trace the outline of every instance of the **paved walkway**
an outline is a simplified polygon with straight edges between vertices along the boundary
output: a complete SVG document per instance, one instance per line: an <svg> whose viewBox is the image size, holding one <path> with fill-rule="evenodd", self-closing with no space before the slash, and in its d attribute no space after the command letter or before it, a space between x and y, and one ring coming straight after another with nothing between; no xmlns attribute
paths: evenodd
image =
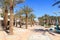
<svg viewBox="0 0 60 40"><path fill-rule="evenodd" d="M32 29L29 29L33 32L35 32L29 36L29 40L33 40L44 38L46 40L46 39L51 40L60 40L60 34L55 33L47 31L48 30L44 31L46 28L45 28L41 26L36 26L32 27ZM36 35L37 35L37 36L36 37ZM32 37L33 37L33 38L32 39ZM44 39L42 39L42 40L43 40Z"/></svg>
<svg viewBox="0 0 60 40"><path fill-rule="evenodd" d="M20 28L18 28L14 27L14 35L7 35L4 31L0 31L0 40L60 40L60 34L55 34L54 32L54 35L48 32L49 31L44 31L44 27L40 26L36 26L36 25L32 27L29 26L28 29Z"/></svg>
<svg viewBox="0 0 60 40"><path fill-rule="evenodd" d="M45 35L33 34L30 36L29 36L28 40L51 40L51 38L49 36Z"/></svg>
<svg viewBox="0 0 60 40"><path fill-rule="evenodd" d="M32 32L35 32L31 34L28 38L28 40L51 40L51 38L47 35L45 33L43 29L44 29L44 27L36 26L34 28L30 29Z"/></svg>

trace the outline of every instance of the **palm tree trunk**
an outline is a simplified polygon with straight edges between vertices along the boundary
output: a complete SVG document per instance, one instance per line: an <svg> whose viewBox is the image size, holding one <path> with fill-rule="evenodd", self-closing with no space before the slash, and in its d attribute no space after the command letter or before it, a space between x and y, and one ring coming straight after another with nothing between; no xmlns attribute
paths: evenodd
<svg viewBox="0 0 60 40"><path fill-rule="evenodd" d="M26 14L26 30L28 26L28 14Z"/></svg>
<svg viewBox="0 0 60 40"><path fill-rule="evenodd" d="M17 19L16 21L16 28L17 26Z"/></svg>
<svg viewBox="0 0 60 40"><path fill-rule="evenodd" d="M32 26L32 17L31 19L31 28Z"/></svg>
<svg viewBox="0 0 60 40"><path fill-rule="evenodd" d="M4 30L6 31L8 19L8 11L6 6L4 16Z"/></svg>
<svg viewBox="0 0 60 40"><path fill-rule="evenodd" d="M34 19L32 19L32 24L34 27Z"/></svg>
<svg viewBox="0 0 60 40"><path fill-rule="evenodd" d="M17 20L16 22L17 19L15 17L15 27L17 27Z"/></svg>
<svg viewBox="0 0 60 40"><path fill-rule="evenodd" d="M20 17L20 29L22 25L21 22L21 15Z"/></svg>
<svg viewBox="0 0 60 40"><path fill-rule="evenodd" d="M1 19L0 21L0 31L4 30L3 29L1 25Z"/></svg>
<svg viewBox="0 0 60 40"><path fill-rule="evenodd" d="M10 28L9 28L11 36L13 33L13 4L12 0L10 0Z"/></svg>

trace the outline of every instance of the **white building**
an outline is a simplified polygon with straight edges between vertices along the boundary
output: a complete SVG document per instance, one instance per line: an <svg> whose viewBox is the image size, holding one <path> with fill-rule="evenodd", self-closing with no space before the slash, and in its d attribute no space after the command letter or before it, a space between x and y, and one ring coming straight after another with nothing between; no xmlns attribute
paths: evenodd
<svg viewBox="0 0 60 40"><path fill-rule="evenodd" d="M3 12L1 8L0 9L0 27L2 24L3 19L4 20L3 16L1 15ZM8 13L8 17L10 14L11 13ZM10 19L7 20L10 21Z"/></svg>

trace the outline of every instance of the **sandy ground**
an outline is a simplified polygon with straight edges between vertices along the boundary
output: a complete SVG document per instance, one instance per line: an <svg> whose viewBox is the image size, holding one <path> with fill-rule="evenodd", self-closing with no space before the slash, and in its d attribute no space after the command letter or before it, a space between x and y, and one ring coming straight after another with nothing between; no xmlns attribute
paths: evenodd
<svg viewBox="0 0 60 40"><path fill-rule="evenodd" d="M45 35L43 35L43 32L40 31L37 31L37 32L33 31L34 29L44 29L44 27L41 26L37 26L37 25L34 26L32 27L29 26L28 29L24 29L24 28L16 28L15 26L13 29L14 29L14 34L13 35L9 35L5 31L0 31L0 40L35 40L35 39L38 40L38 39L41 40L41 39L44 40L43 38L44 38L46 39L49 38L49 40L60 40L60 34L53 33L54 35L52 35L51 33L48 32L45 32ZM40 37L39 35L41 35ZM36 36L36 35L38 35ZM47 36L49 36L47 37ZM37 36L38 36L38 37ZM33 38L32 37L33 37Z"/></svg>

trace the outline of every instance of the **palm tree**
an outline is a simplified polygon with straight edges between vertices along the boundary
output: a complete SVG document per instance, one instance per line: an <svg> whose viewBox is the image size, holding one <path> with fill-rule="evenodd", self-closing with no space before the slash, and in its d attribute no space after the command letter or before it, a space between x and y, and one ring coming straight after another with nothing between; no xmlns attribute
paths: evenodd
<svg viewBox="0 0 60 40"><path fill-rule="evenodd" d="M42 17L38 17L39 25L42 25L43 26L45 22L44 19L43 15Z"/></svg>
<svg viewBox="0 0 60 40"><path fill-rule="evenodd" d="M22 0L10 0L10 29L9 27L10 31L10 34L13 34L13 6L15 6L15 5L20 3L24 1Z"/></svg>
<svg viewBox="0 0 60 40"><path fill-rule="evenodd" d="M17 20L19 17L16 13L14 16L15 24L16 28L17 26Z"/></svg>
<svg viewBox="0 0 60 40"><path fill-rule="evenodd" d="M5 9L3 9L4 15L4 30L6 30L8 19L8 6L9 8L8 4L9 6L9 1L7 0L1 0L1 7Z"/></svg>
<svg viewBox="0 0 60 40"><path fill-rule="evenodd" d="M25 24L26 19L25 15L22 15L22 23Z"/></svg>
<svg viewBox="0 0 60 40"><path fill-rule="evenodd" d="M4 15L4 30L6 30L8 19L8 0L5 0L5 5L4 10L5 8Z"/></svg>
<svg viewBox="0 0 60 40"><path fill-rule="evenodd" d="M17 14L20 18L20 29L22 24L22 18L23 12L22 8Z"/></svg>
<svg viewBox="0 0 60 40"><path fill-rule="evenodd" d="M13 33L13 2L14 1L10 0L10 28L9 28L11 36Z"/></svg>
<svg viewBox="0 0 60 40"><path fill-rule="evenodd" d="M24 12L26 16L26 30L28 26L28 13L29 15L32 11L32 9L27 6L24 6L22 9Z"/></svg>
<svg viewBox="0 0 60 40"><path fill-rule="evenodd" d="M30 17L29 15L31 22L31 28L33 24L34 26L34 21L35 15L34 14L30 14Z"/></svg>

